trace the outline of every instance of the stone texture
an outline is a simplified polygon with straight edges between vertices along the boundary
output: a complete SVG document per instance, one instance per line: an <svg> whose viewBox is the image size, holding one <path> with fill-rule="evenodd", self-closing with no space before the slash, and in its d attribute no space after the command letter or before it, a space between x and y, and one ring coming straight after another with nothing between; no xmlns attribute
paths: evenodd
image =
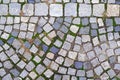
<svg viewBox="0 0 120 80"><path fill-rule="evenodd" d="M38 3L36 4L35 5L35 15L38 16L47 16L48 14L48 8L47 4L43 3Z"/></svg>
<svg viewBox="0 0 120 80"><path fill-rule="evenodd" d="M0 4L0 15L7 15L8 13L8 5L2 4Z"/></svg>
<svg viewBox="0 0 120 80"><path fill-rule="evenodd" d="M75 3L68 3L66 4L65 5L65 10L64 8L65 16L77 16L77 4Z"/></svg>
<svg viewBox="0 0 120 80"><path fill-rule="evenodd" d="M29 73L25 70L23 70L20 75L22 78L25 78L28 74Z"/></svg>
<svg viewBox="0 0 120 80"><path fill-rule="evenodd" d="M20 15L21 11L20 13L21 9L20 11L21 8L21 5L18 3L10 3L9 6L9 13L12 15Z"/></svg>
<svg viewBox="0 0 120 80"><path fill-rule="evenodd" d="M0 76L3 77L6 73L6 72L2 67L0 70Z"/></svg>
<svg viewBox="0 0 120 80"><path fill-rule="evenodd" d="M72 45L68 42L64 42L63 47L63 49L69 50L71 46Z"/></svg>
<svg viewBox="0 0 120 80"><path fill-rule="evenodd" d="M120 34L119 36L120 28L119 23L120 21L118 15L119 11L118 6L118 1L112 0L47 0L49 1L43 0L0 0L0 29L0 33L1 37L0 42L0 80L23 80L21 79L30 80L47 80L45 79L54 80L78 80L76 79L83 80L105 80L109 79L112 80L116 80L116 77L120 78L120 72L119 74L120 68L120 40L119 42ZM107 16L108 14L109 12L109 16Z"/></svg>
<svg viewBox="0 0 120 80"><path fill-rule="evenodd" d="M74 62L74 64L75 68L79 69L83 67L83 62L79 61L78 61Z"/></svg>
<svg viewBox="0 0 120 80"><path fill-rule="evenodd" d="M77 56L77 52L69 51L68 56L70 58L74 60L75 60Z"/></svg>
<svg viewBox="0 0 120 80"><path fill-rule="evenodd" d="M53 61L52 60L50 67L52 70L58 70L59 65L55 62Z"/></svg>
<svg viewBox="0 0 120 80"><path fill-rule="evenodd" d="M119 16L120 11L118 10L120 10L119 5L108 4L107 7L107 15L108 17L115 16Z"/></svg>
<svg viewBox="0 0 120 80"><path fill-rule="evenodd" d="M78 70L76 74L76 76L85 76L85 71L83 70Z"/></svg>
<svg viewBox="0 0 120 80"><path fill-rule="evenodd" d="M25 4L24 6L23 4L23 9L22 9L25 16L31 16L35 13L33 11L34 9L34 5L32 4Z"/></svg>
<svg viewBox="0 0 120 80"><path fill-rule="evenodd" d="M11 75L9 74L5 75L2 79L3 80L8 80L6 79L13 80Z"/></svg>
<svg viewBox="0 0 120 80"><path fill-rule="evenodd" d="M83 45L83 47L86 52L92 50L92 44L91 43L87 43Z"/></svg>
<svg viewBox="0 0 120 80"><path fill-rule="evenodd" d="M96 67L94 70L95 72L98 76L101 75L101 74L103 71L102 67L100 66Z"/></svg>
<svg viewBox="0 0 120 80"><path fill-rule="evenodd" d="M104 4L94 4L93 7L93 15L96 16L100 17L104 16L105 7Z"/></svg>
<svg viewBox="0 0 120 80"><path fill-rule="evenodd" d="M16 63L20 60L18 56L15 54L9 58L14 62L15 63Z"/></svg>
<svg viewBox="0 0 120 80"><path fill-rule="evenodd" d="M57 64L62 64L64 60L64 58L60 56L56 58L55 62L59 63Z"/></svg>
<svg viewBox="0 0 120 80"><path fill-rule="evenodd" d="M68 68L68 74L71 75L75 75L76 71L76 69L72 68Z"/></svg>
<svg viewBox="0 0 120 80"><path fill-rule="evenodd" d="M42 74L45 70L46 68L40 64L35 68L37 69L35 69L38 74Z"/></svg>
<svg viewBox="0 0 120 80"><path fill-rule="evenodd" d="M32 79L35 79L37 76L38 75L34 72L30 72L29 75Z"/></svg>
<svg viewBox="0 0 120 80"><path fill-rule="evenodd" d="M31 71L35 66L33 62L31 61L24 67L29 71Z"/></svg>
<svg viewBox="0 0 120 80"><path fill-rule="evenodd" d="M44 74L47 78L50 78L53 74L53 72L49 69L45 71Z"/></svg>
<svg viewBox="0 0 120 80"><path fill-rule="evenodd" d="M66 74L67 70L67 68L63 67L59 67L59 68L58 72L64 74Z"/></svg>
<svg viewBox="0 0 120 80"><path fill-rule="evenodd" d="M35 53L39 50L38 49L34 44L30 49L30 52Z"/></svg>
<svg viewBox="0 0 120 80"><path fill-rule="evenodd" d="M51 4L50 7L50 16L57 16L58 17L63 16L63 6L60 4Z"/></svg>
<svg viewBox="0 0 120 80"><path fill-rule="evenodd" d="M65 57L64 66L68 66L67 67L71 66L74 62L72 59L66 58Z"/></svg>
<svg viewBox="0 0 120 80"><path fill-rule="evenodd" d="M70 28L70 29L73 33L77 33L79 28L80 27L78 27L74 25L73 24Z"/></svg>
<svg viewBox="0 0 120 80"><path fill-rule="evenodd" d="M5 61L3 64L4 68L9 69L11 69L13 66L11 62L9 61Z"/></svg>
<svg viewBox="0 0 120 80"><path fill-rule="evenodd" d="M92 51L91 51L87 53L87 55L89 59L93 59L95 57L95 53Z"/></svg>
<svg viewBox="0 0 120 80"><path fill-rule="evenodd" d="M92 5L86 4L79 4L79 16L82 17L86 17L91 16L92 11L91 6Z"/></svg>

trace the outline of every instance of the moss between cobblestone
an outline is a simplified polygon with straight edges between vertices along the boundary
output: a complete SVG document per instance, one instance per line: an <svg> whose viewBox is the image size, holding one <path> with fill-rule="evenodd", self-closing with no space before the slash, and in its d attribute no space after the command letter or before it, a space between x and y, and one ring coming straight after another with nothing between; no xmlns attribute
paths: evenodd
<svg viewBox="0 0 120 80"><path fill-rule="evenodd" d="M7 40L4 39L0 37L0 41L1 40L5 43L7 43Z"/></svg>
<svg viewBox="0 0 120 80"><path fill-rule="evenodd" d="M95 79L99 78L99 76L95 74L94 76L94 80Z"/></svg>
<svg viewBox="0 0 120 80"><path fill-rule="evenodd" d="M35 36L32 37L32 39L34 39L38 37L40 35L37 33L36 32Z"/></svg>
<svg viewBox="0 0 120 80"><path fill-rule="evenodd" d="M1 0L0 4L3 4L3 0ZM1 80L1 79L0 78L0 80Z"/></svg>
<svg viewBox="0 0 120 80"><path fill-rule="evenodd" d="M7 17L14 17L12 18L17 17L15 15L11 15L9 12L8 15L4 16Z"/></svg>
<svg viewBox="0 0 120 80"><path fill-rule="evenodd" d="M112 18L113 22L113 25L114 27L117 26L116 21L115 23L115 18Z"/></svg>
<svg viewBox="0 0 120 80"><path fill-rule="evenodd" d="M26 2L19 2L21 5L21 11L23 6L23 5L28 3Z"/></svg>
<svg viewBox="0 0 120 80"><path fill-rule="evenodd" d="M82 65L82 69L81 67L80 70L85 70L83 66Z"/></svg>
<svg viewBox="0 0 120 80"><path fill-rule="evenodd" d="M116 80L120 80L120 78L116 77Z"/></svg>
<svg viewBox="0 0 120 80"><path fill-rule="evenodd" d="M67 33L73 36L74 36L78 35L70 31Z"/></svg>
<svg viewBox="0 0 120 80"><path fill-rule="evenodd" d="M10 39L12 37L16 38L18 37L12 36L10 33L8 39Z"/></svg>
<svg viewBox="0 0 120 80"><path fill-rule="evenodd" d="M77 3L77 12L79 12L79 3ZM79 16L79 13L76 14Z"/></svg>
<svg viewBox="0 0 120 80"><path fill-rule="evenodd" d="M76 24L76 27L77 25L80 29L81 28L83 27L82 23L80 24Z"/></svg>

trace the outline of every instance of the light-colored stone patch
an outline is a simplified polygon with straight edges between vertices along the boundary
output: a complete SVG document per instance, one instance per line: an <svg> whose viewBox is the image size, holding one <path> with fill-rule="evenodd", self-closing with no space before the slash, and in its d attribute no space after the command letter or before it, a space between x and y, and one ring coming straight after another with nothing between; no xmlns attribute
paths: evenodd
<svg viewBox="0 0 120 80"><path fill-rule="evenodd" d="M50 16L55 16L60 17L58 16L63 16L63 6L60 4L51 4L50 7Z"/></svg>
<svg viewBox="0 0 120 80"><path fill-rule="evenodd" d="M17 3L10 3L9 6L9 13L12 15L20 15L20 10L21 12L20 8L21 10L21 4Z"/></svg>
<svg viewBox="0 0 120 80"><path fill-rule="evenodd" d="M91 6L92 5L86 4L79 4L79 15L80 17L84 17L87 16L85 17L91 16L92 11Z"/></svg>
<svg viewBox="0 0 120 80"><path fill-rule="evenodd" d="M107 15L108 17L115 16L119 16L120 12L120 6L119 5L109 4L107 6Z"/></svg>
<svg viewBox="0 0 120 80"><path fill-rule="evenodd" d="M105 9L105 5L103 4L94 4L93 7L93 16L101 17L104 16Z"/></svg>
<svg viewBox="0 0 120 80"><path fill-rule="evenodd" d="M34 5L32 4L25 4L24 6L23 4L23 9L22 9L25 16L31 16L35 13L33 11L34 9Z"/></svg>
<svg viewBox="0 0 120 80"><path fill-rule="evenodd" d="M8 13L8 5L4 4L0 4L0 15L7 15Z"/></svg>
<svg viewBox="0 0 120 80"><path fill-rule="evenodd" d="M65 10L64 8L65 16L77 16L77 4L75 3L68 3L66 4L65 5Z"/></svg>
<svg viewBox="0 0 120 80"><path fill-rule="evenodd" d="M38 16L47 16L48 14L48 5L45 3L39 3L35 4L35 15Z"/></svg>

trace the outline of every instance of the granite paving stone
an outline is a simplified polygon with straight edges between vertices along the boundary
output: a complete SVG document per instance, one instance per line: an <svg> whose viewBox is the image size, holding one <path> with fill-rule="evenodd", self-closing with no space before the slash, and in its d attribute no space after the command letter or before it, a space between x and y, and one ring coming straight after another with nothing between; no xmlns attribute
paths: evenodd
<svg viewBox="0 0 120 80"><path fill-rule="evenodd" d="M99 16L100 17L104 16L105 7L104 4L94 4L93 7L93 15L95 16Z"/></svg>
<svg viewBox="0 0 120 80"><path fill-rule="evenodd" d="M87 4L79 4L79 16L82 17L86 17L91 16L92 10L91 9L91 5Z"/></svg>
<svg viewBox="0 0 120 80"><path fill-rule="evenodd" d="M60 4L51 4L50 7L50 16L55 16L60 17L58 16L63 16L63 6Z"/></svg>
<svg viewBox="0 0 120 80"><path fill-rule="evenodd" d="M113 16L119 16L119 5L115 5L109 4L107 6L107 15L108 17ZM114 11L115 11L115 12L114 13Z"/></svg>
<svg viewBox="0 0 120 80"><path fill-rule="evenodd" d="M0 8L1 10L0 15L7 15L8 13L8 5L4 4L0 4Z"/></svg>
<svg viewBox="0 0 120 80"><path fill-rule="evenodd" d="M33 15L42 16L47 16L48 14L48 8L47 4L43 3L39 3L35 4L35 14Z"/></svg>
<svg viewBox="0 0 120 80"><path fill-rule="evenodd" d="M33 4L27 4L23 5L23 8L22 8L24 15L29 16L31 16L35 13L33 11L34 9L33 5L34 6Z"/></svg>
<svg viewBox="0 0 120 80"><path fill-rule="evenodd" d="M119 80L120 78L120 20L120 0L0 0L0 80Z"/></svg>
<svg viewBox="0 0 120 80"><path fill-rule="evenodd" d="M77 16L77 4L75 3L69 3L65 4L65 9L64 10L65 14L63 15L68 16Z"/></svg>
<svg viewBox="0 0 120 80"><path fill-rule="evenodd" d="M19 15L20 14L21 4L17 3L10 3L9 6L9 13L12 15Z"/></svg>

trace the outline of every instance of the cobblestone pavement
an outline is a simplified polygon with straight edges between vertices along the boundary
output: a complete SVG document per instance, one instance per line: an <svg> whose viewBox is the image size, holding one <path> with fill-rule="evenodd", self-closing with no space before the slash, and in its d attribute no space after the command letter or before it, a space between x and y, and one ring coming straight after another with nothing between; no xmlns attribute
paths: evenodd
<svg viewBox="0 0 120 80"><path fill-rule="evenodd" d="M120 80L120 0L27 0L0 0L0 58L0 80Z"/></svg>

